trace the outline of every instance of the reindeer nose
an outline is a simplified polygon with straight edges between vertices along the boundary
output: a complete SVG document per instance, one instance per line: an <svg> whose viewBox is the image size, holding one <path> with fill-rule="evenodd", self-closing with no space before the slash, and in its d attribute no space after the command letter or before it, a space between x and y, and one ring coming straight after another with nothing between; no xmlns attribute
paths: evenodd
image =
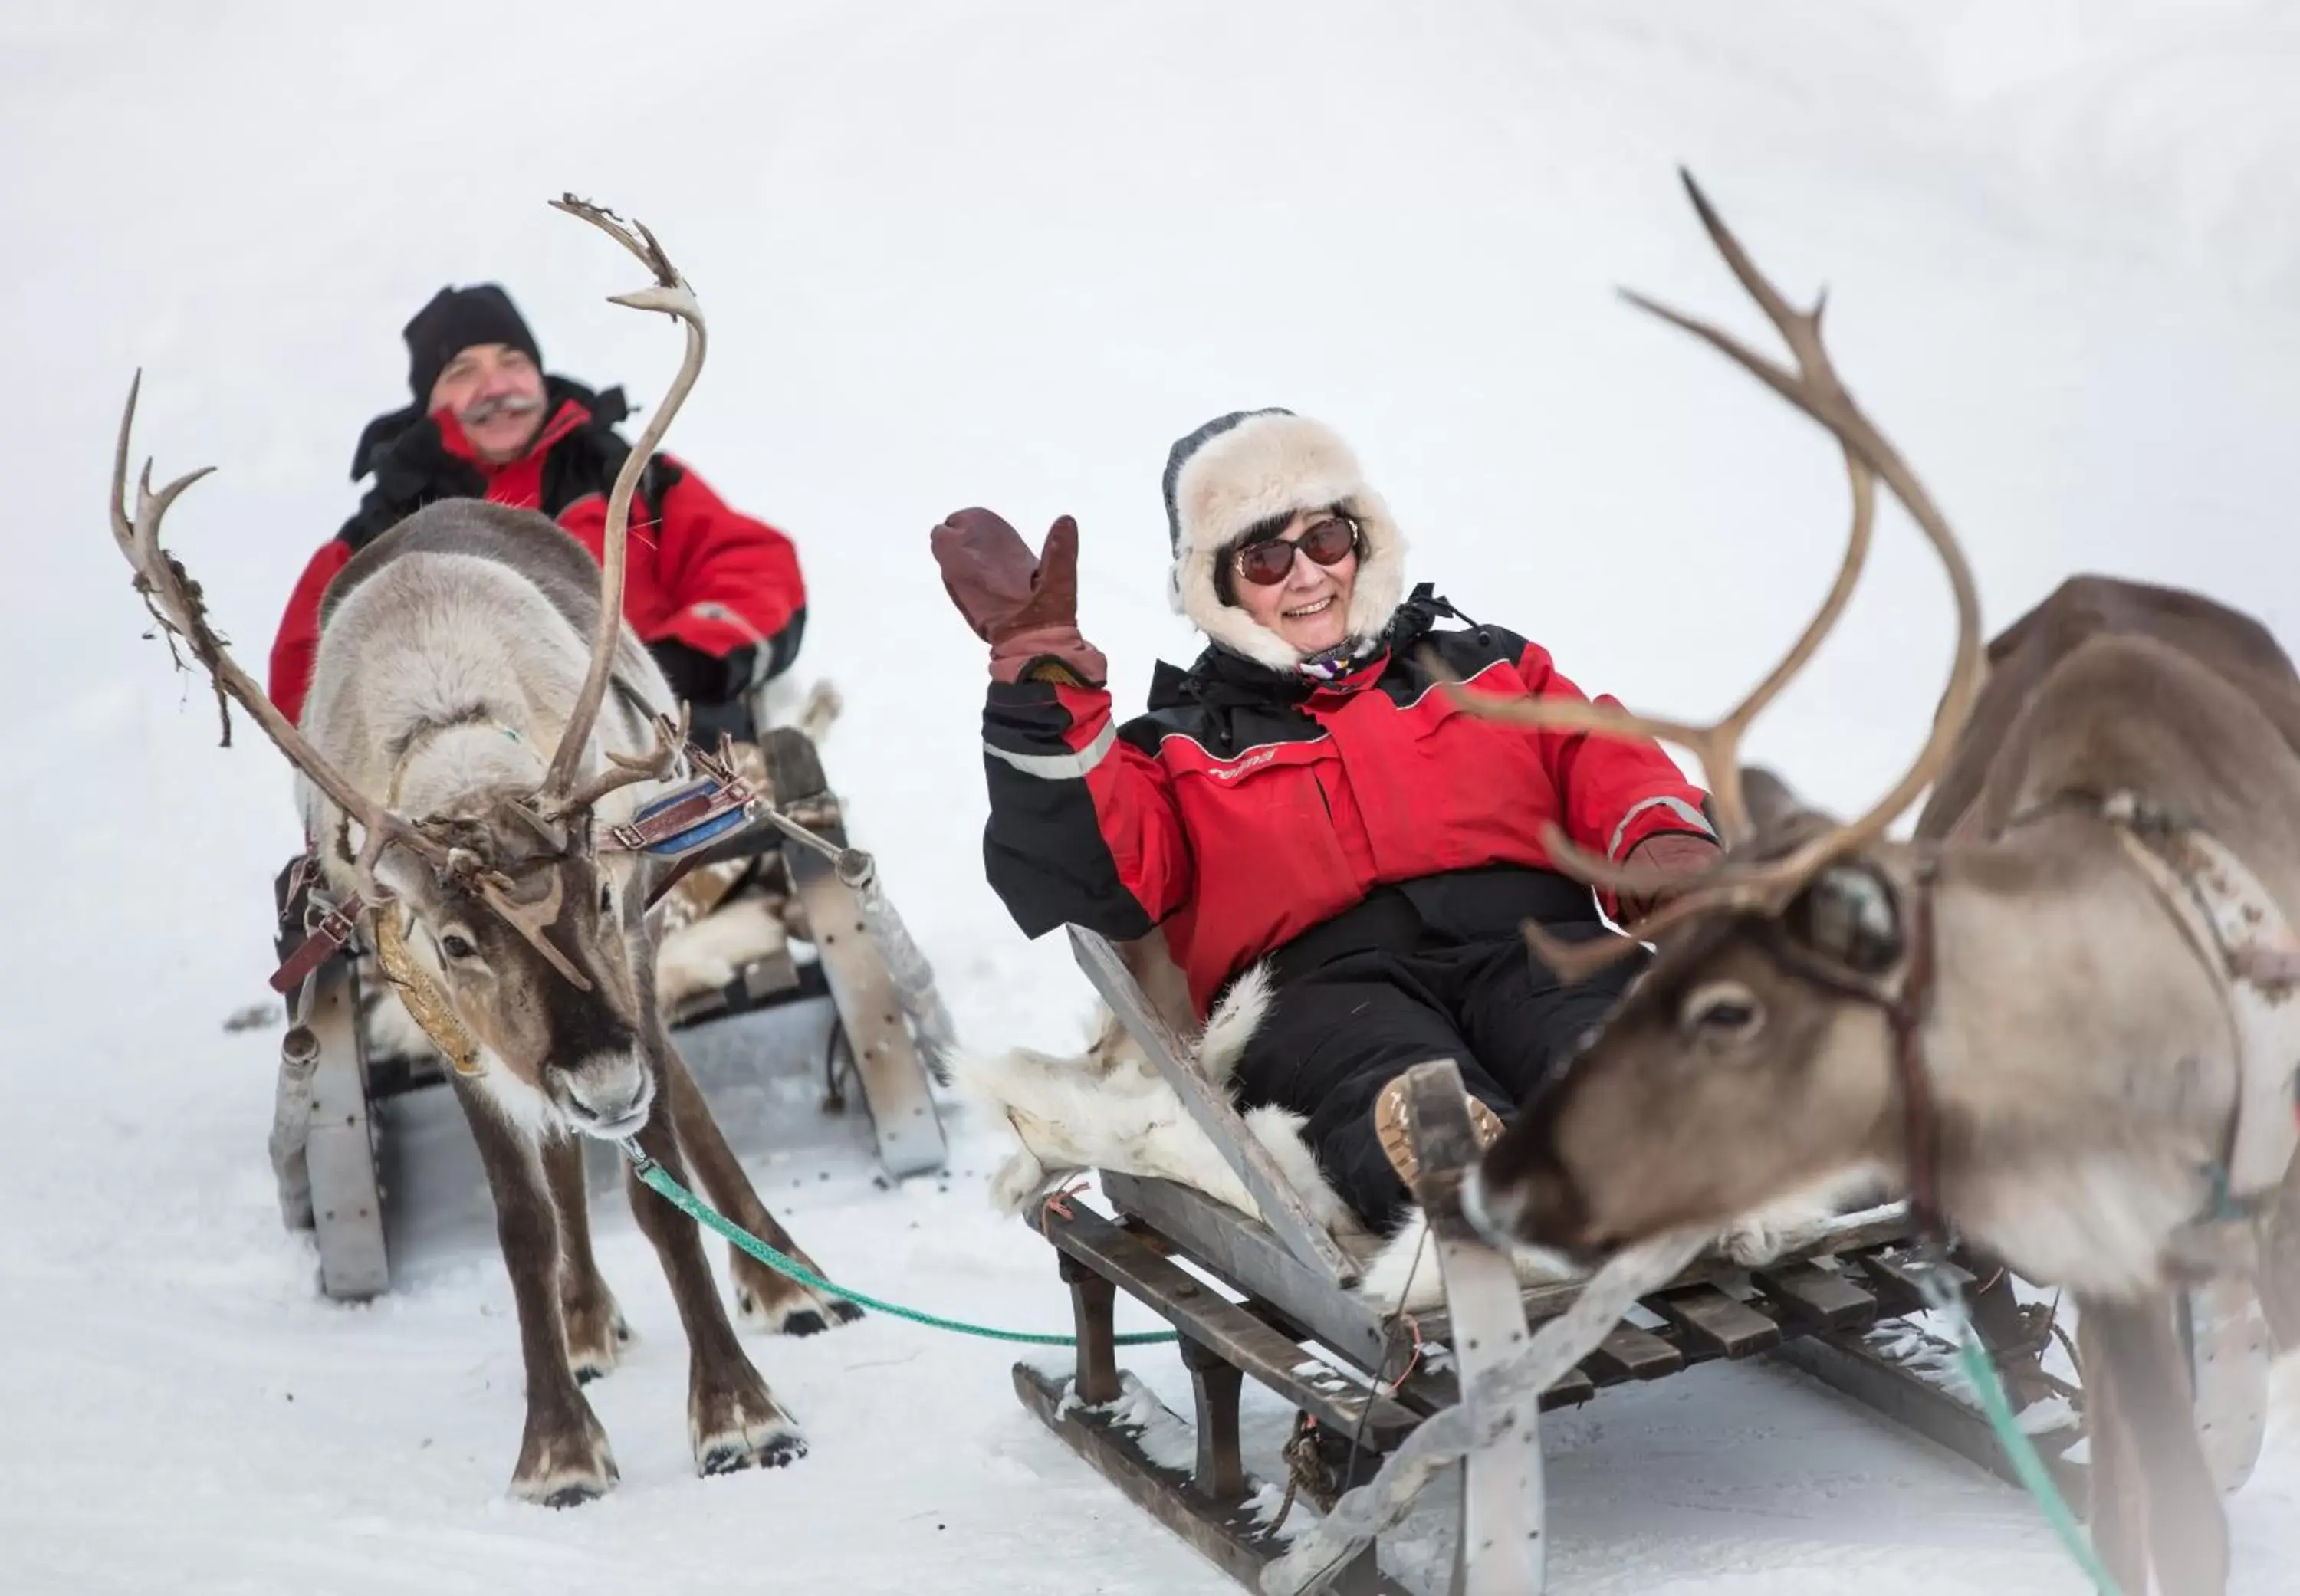
<svg viewBox="0 0 2300 1596"><path fill-rule="evenodd" d="M565 1090L571 1118L585 1133L612 1138L631 1135L645 1125L652 1102L654 1085L635 1053L626 1052L591 1057L565 1075Z"/></svg>
<svg viewBox="0 0 2300 1596"><path fill-rule="evenodd" d="M1570 1251L1580 1243L1588 1218L1587 1206L1557 1151L1553 1118L1538 1101L1491 1147L1463 1185L1464 1216L1492 1243Z"/></svg>

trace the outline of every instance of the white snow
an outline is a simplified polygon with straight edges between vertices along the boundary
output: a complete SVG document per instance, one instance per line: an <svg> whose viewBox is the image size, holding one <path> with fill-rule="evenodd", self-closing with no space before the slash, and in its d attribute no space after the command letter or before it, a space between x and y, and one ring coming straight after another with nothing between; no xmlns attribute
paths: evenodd
<svg viewBox="0 0 2300 1596"><path fill-rule="evenodd" d="M814 1449L790 1470L698 1481L686 1455L681 1338L653 1259L618 1203L602 1207L602 1259L640 1338L594 1396L623 1473L611 1499L556 1515L504 1499L521 1409L508 1287L484 1247L363 1309L319 1301L308 1243L281 1234L265 1164L275 1037L221 1024L264 989L271 877L297 842L284 768L251 729L219 752L212 706L144 630L98 505L129 373L146 370L138 445L168 474L214 462L170 530L252 668L302 561L354 503L344 474L359 426L402 398L401 322L441 281L506 281L556 369L654 401L677 360L671 326L602 303L638 285L627 258L544 202L569 188L647 220L691 277L712 322L712 359L669 441L721 490L797 536L813 594L801 678L833 676L847 703L825 757L970 1041L1071 1043L1090 1002L1057 937L1026 945L979 877L980 649L946 605L925 540L943 512L987 503L1037 539L1063 511L1083 525L1082 611L1127 703L1193 640L1165 606L1159 475L1168 441L1222 409L1280 403L1329 418L1354 441L1413 543L1412 569L1473 614L1538 636L1581 685L1691 715L1726 704L1795 632L1832 567L1845 498L1827 441L1712 353L1620 302L1625 283L1755 337L1759 323L1702 237L1672 170L1688 162L1764 266L1798 298L1825 281L1840 365L1965 535L1993 630L2079 568L2163 578L2236 601L2288 636L2296 601L2287 461L2300 426L2300 24L2276 0L1557 4L112 4L17 0L0 11L0 195L11 247L0 311L12 537L0 606L0 788L14 897L0 942L8 1042L0 1200L0 1592L399 1594L780 1590L1213 1592L1232 1588L1022 1413L1004 1349L874 1318L807 1342L746 1339ZM1558 1592L2069 1593L2083 1588L2024 1498L1784 1371L1732 1366L1609 1394L1548 1426ZM1067 1307L1045 1243L986 1206L996 1138L963 1123L949 1180L876 1191L865 1176L767 1193L832 1276L950 1314L1060 1329ZM1945 582L1896 511L1845 625L1752 743L1820 799L1853 807L1890 783L1931 714L1950 646ZM2300 1526L2300 1393L2286 1373L2269 1457L2232 1504L2239 1596L2293 1591ZM1188 1382L1158 1349L1128 1364L1185 1413ZM1273 1472L1284 1416L1252 1396L1256 1467Z"/></svg>

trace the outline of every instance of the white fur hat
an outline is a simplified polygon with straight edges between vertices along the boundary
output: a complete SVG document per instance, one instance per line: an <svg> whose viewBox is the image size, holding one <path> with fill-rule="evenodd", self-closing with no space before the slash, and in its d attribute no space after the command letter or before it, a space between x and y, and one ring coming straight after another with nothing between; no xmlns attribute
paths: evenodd
<svg viewBox="0 0 2300 1596"><path fill-rule="evenodd" d="M1274 669L1289 669L1304 655L1234 603L1224 603L1214 581L1218 561L1235 541L1259 524L1306 509L1338 506L1357 520L1362 538L1346 628L1352 642L1371 638L1383 630L1403 598L1405 543L1379 495L1367 486L1352 451L1338 434L1321 422L1275 407L1231 412L1204 424L1172 445L1162 483L1173 556L1169 600L1212 640Z"/></svg>

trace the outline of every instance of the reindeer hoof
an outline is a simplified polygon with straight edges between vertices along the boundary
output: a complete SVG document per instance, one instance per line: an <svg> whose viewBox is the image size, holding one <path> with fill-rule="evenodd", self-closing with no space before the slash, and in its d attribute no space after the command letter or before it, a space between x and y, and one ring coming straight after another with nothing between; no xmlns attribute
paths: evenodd
<svg viewBox="0 0 2300 1596"><path fill-rule="evenodd" d="M786 1293L783 1300L771 1303L750 1286L738 1284L734 1294L738 1316L746 1325L773 1334L793 1336L810 1336L863 1318L863 1309L843 1299L827 1297L785 1281Z"/></svg>
<svg viewBox="0 0 2300 1596"><path fill-rule="evenodd" d="M580 1427L571 1434L538 1434L532 1423L510 1490L514 1499L556 1509L571 1507L606 1495L620 1479L604 1429L586 1409Z"/></svg>
<svg viewBox="0 0 2300 1596"><path fill-rule="evenodd" d="M623 1317L610 1301L604 1312L588 1312L571 1307L566 1311L565 1321L569 1351L569 1367L579 1387L609 1375L619 1365L622 1349L631 1343L633 1334Z"/></svg>
<svg viewBox="0 0 2300 1596"><path fill-rule="evenodd" d="M597 1499L604 1493L606 1488L586 1482L567 1484L554 1490L540 1499L540 1504L557 1510L570 1508Z"/></svg>
<svg viewBox="0 0 2300 1596"><path fill-rule="evenodd" d="M698 1459L698 1474L706 1476L738 1472L749 1468L772 1468L784 1467L806 1456L809 1447L802 1435L794 1431L779 1434L758 1445L730 1443L714 1448Z"/></svg>
<svg viewBox="0 0 2300 1596"><path fill-rule="evenodd" d="M755 1394L727 1403L729 1410L720 1422L706 1427L698 1422L694 1429L694 1451L698 1474L706 1477L753 1468L782 1467L805 1456L809 1448L796 1424L775 1404L762 1383Z"/></svg>

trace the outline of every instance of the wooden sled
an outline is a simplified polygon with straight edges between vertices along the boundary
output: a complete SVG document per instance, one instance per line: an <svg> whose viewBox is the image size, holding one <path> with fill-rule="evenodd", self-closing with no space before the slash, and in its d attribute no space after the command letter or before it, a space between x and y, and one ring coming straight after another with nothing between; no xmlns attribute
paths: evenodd
<svg viewBox="0 0 2300 1596"><path fill-rule="evenodd" d="M951 1041L925 966L871 881L847 882L823 854L761 821L708 850L703 862L752 858L781 873L800 905L815 958L800 962L785 948L749 964L724 986L693 998L665 1019L730 1143L746 1156L803 1165L809 1179L873 1163L887 1181L941 1170L947 1160L946 1138L929 1081L941 1079L940 1052ZM271 1149L287 1225L315 1233L322 1294L339 1301L364 1301L391 1289L394 1263L494 1226L492 1197L462 1112L436 1054L384 1056L361 1021L365 931L315 974L304 1016L291 1015ZM763 741L777 809L816 835L844 846L843 817L810 741L795 731L778 731ZM621 1163L612 1147L585 1143L586 1170L595 1199L619 1189Z"/></svg>
<svg viewBox="0 0 2300 1596"><path fill-rule="evenodd" d="M1102 1171L1107 1213L1072 1195L1038 1217L1071 1295L1079 1344L1075 1370L1056 1379L1019 1362L1012 1375L1021 1401L1099 1473L1242 1584L1271 1596L1318 1589L1388 1595L1405 1589L1380 1568L1373 1539L1311 1575L1280 1564L1309 1515L1303 1505L1273 1534L1269 1508L1287 1484L1254 1478L1241 1455L1238 1392L1249 1376L1304 1415L1287 1453L1296 1493L1326 1497L1348 1479L1362 1484L1427 1421L1462 1402L1487 1370L1574 1306L1584 1283L1522 1287L1509 1263L1460 1218L1458 1182L1476 1153L1455 1065L1436 1060L1412 1071L1408 1101L1423 1205L1446 1290L1443 1311L1388 1317L1350 1289L1362 1268L1315 1220L1222 1092L1209 1083L1108 940L1071 927L1072 947L1089 980L1175 1090L1254 1199L1266 1223L1175 1182ZM1610 1386L1662 1378L1713 1359L1771 1359L1799 1370L2007 1482L2018 1479L1977 1403L1944 1373L1949 1344L1923 1326L1905 1204L1844 1216L1811 1245L1754 1270L1706 1252L1635 1305L1587 1356L1539 1393L1538 1410L1590 1401ZM1546 1537L1538 1417L1528 1411L1521 1424L1466 1457L1451 1591L1526 1595L1543 1591ZM2084 1436L2080 1389L2042 1372L2037 1315L2022 1311L2005 1271L1962 1256L1951 1273L2021 1406L2059 1395L2064 1404L2025 1414L2025 1427L2071 1503L2083 1511L2087 1468L2069 1453ZM1121 1290L1175 1327L1194 1392L1195 1462L1177 1467L1171 1444L1146 1450L1143 1436L1183 1424L1117 1364L1112 1315ZM2257 1431L2222 1438L2224 1486L2240 1481L2259 1445ZM2242 1412L2204 1409L2212 1378L2199 1361L2200 1413L2207 1429L2242 1430Z"/></svg>

